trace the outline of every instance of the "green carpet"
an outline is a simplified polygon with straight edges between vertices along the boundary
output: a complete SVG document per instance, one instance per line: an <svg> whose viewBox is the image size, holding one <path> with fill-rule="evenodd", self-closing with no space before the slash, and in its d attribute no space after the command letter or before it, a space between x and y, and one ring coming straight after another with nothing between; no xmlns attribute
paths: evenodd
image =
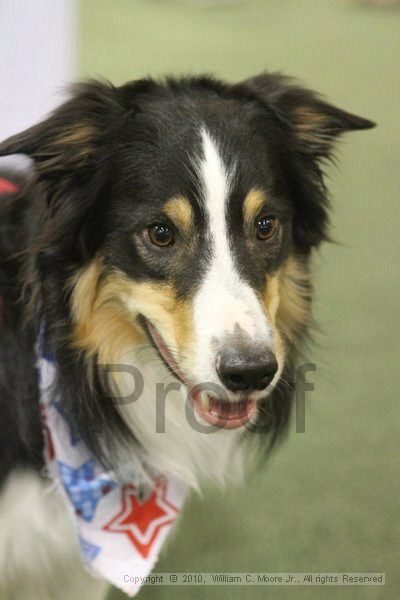
<svg viewBox="0 0 400 600"><path fill-rule="evenodd" d="M139 595L140 600L260 598L305 600L399 598L400 580L395 541L399 542L398 509L398 388L399 383L398 312L400 289L399 266L399 99L400 13L394 9L365 8L349 0L263 0L207 6L199 1L135 0L84 0L82 17L81 75L100 76L119 82L150 74L211 72L234 81L267 68L294 74L322 92L339 105L379 122L376 130L350 135L340 148L340 169L330 169L333 202L332 233L338 244L326 246L316 258L316 316L322 330L308 356L317 364L317 372L310 375L316 390L307 397L305 434L294 432L268 465L241 490L211 491L203 499L194 495L186 506L181 525L157 567L159 571L386 572L386 587L146 587ZM122 597L115 591L109 598Z"/></svg>

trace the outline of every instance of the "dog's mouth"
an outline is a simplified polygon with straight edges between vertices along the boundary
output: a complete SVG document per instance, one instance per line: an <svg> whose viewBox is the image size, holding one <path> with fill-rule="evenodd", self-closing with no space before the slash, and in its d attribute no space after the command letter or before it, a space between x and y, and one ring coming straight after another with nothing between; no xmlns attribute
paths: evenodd
<svg viewBox="0 0 400 600"><path fill-rule="evenodd" d="M207 392L203 391L191 394L193 404L197 412L206 422L219 428L234 429L246 425L252 418L256 411L256 401L247 398L239 401L230 401L212 397Z"/></svg>
<svg viewBox="0 0 400 600"><path fill-rule="evenodd" d="M149 334L149 336L160 356L170 372L176 377L188 388L191 401L194 408L199 416L206 422L218 428L231 429L235 429L246 425L255 415L257 408L257 404L255 400L248 398L232 401L226 399L216 398L205 391L200 389L202 385L193 385L188 379L182 371L163 338L157 329L150 321L143 317L143 322Z"/></svg>

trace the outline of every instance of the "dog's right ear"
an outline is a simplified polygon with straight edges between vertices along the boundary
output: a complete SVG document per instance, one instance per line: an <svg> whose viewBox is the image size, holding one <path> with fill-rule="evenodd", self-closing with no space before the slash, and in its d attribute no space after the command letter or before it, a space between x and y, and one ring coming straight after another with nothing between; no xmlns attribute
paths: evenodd
<svg viewBox="0 0 400 600"><path fill-rule="evenodd" d="M115 87L111 83L92 80L72 86L69 99L52 113L47 119L18 134L11 137L0 143L0 156L15 154L24 154L29 156L34 162L37 177L48 184L53 183L61 183L63 179L81 184L88 180L95 169L103 169L108 157L112 157L121 142L121 133L128 118L140 111L141 101L154 91L157 85L151 78L133 81L120 87Z"/></svg>
<svg viewBox="0 0 400 600"><path fill-rule="evenodd" d="M92 81L76 85L71 90L71 97L42 122L0 143L0 156L15 154L26 154L33 160L33 183L39 186L43 219L34 242L35 252L49 271L54 256L87 256L95 253L101 234L95 227L95 234L90 236L90 248L83 232L97 210L97 203L108 180L114 157L121 142L121 132L130 116L135 114L134 93L126 94L122 88L116 88L108 83Z"/></svg>
<svg viewBox="0 0 400 600"><path fill-rule="evenodd" d="M73 86L71 97L51 114L48 118L24 131L7 139L0 144L0 156L15 154L25 154L33 159L38 177L47 182L62 178L85 180L91 168L97 165L106 146L112 144L112 132L116 123L120 121L126 109L120 99L117 88L108 83L90 81Z"/></svg>

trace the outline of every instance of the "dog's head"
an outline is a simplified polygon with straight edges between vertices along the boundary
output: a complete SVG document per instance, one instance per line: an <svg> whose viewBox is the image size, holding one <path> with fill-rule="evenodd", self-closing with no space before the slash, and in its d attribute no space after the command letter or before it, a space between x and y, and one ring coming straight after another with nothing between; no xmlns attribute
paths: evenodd
<svg viewBox="0 0 400 600"><path fill-rule="evenodd" d="M319 164L330 156L335 138L346 131L370 128L371 122L338 109L281 76L265 74L236 85L222 84L206 77L159 83L147 79L119 87L93 82L77 86L71 98L47 120L0 145L0 154L25 153L34 158L37 184L43 190L42 227L36 238L36 269L52 273L72 309L72 344L104 364L119 363L124 352L135 346L154 345L168 368L192 390L192 400L202 419L215 425L235 428L254 419L258 403L276 387L308 322L311 289L306 265L310 250L326 238L327 200Z"/></svg>

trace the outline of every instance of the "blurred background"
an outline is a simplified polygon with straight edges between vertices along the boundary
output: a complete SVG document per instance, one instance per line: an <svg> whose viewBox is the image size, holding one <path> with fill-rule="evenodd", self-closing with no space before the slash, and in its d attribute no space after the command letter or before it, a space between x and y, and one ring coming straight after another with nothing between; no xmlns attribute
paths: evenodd
<svg viewBox="0 0 400 600"><path fill-rule="evenodd" d="M308 377L316 389L306 395L306 433L296 433L294 423L288 439L265 467L251 476L243 490L209 490L203 497L193 494L187 504L179 526L158 564L157 571L284 572L386 572L386 587L146 587L139 593L140 600L268 598L305 600L341 598L356 600L400 598L399 549L399 340L400 116L400 13L398 3L339 0L70 0L0 1L0 108L2 113L0 138L38 118L60 99L59 85L78 77L102 77L118 84L138 77L208 72L235 82L265 69L284 71L325 94L334 104L378 122L376 130L350 135L340 146L338 166L329 168L329 186L333 197L332 234L337 243L326 245L315 258L316 289L315 316L320 328L306 358L318 366ZM40 59L25 60L35 46ZM109 599L123 598L113 590Z"/></svg>

